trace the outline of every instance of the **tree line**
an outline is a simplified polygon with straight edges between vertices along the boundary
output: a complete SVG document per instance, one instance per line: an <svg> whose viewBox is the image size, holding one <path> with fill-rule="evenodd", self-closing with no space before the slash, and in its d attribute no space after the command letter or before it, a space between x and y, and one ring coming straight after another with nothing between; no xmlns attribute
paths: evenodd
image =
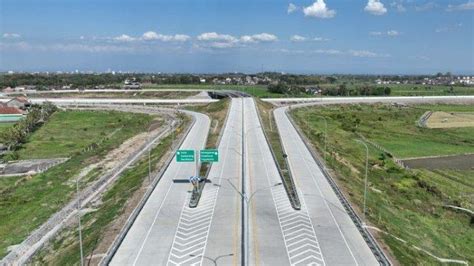
<svg viewBox="0 0 474 266"><path fill-rule="evenodd" d="M16 123L12 126L5 130L0 134L0 142L4 144L8 151L12 151L16 149L25 142L30 133L34 131L45 122L46 122L53 113L57 110L56 106L48 102L39 105L35 105L31 106L26 117ZM4 159L16 159L13 153L9 152L4 157Z"/></svg>
<svg viewBox="0 0 474 266"><path fill-rule="evenodd" d="M391 94L391 88L386 86L385 87L375 86L364 84L359 86L355 86L349 87L345 84L341 84L337 86L332 87L322 86L300 86L290 85L283 83L278 83L274 84L267 85L267 90L272 93L287 94L287 95L316 94L320 94L328 96L386 96Z"/></svg>

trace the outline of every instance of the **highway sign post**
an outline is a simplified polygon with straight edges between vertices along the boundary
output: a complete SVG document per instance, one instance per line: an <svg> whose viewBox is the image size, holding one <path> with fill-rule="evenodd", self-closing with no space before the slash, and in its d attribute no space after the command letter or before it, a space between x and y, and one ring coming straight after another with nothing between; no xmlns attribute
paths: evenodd
<svg viewBox="0 0 474 266"><path fill-rule="evenodd" d="M200 150L200 161L203 162L218 162L219 157L219 153L217 149L207 149L203 150Z"/></svg>

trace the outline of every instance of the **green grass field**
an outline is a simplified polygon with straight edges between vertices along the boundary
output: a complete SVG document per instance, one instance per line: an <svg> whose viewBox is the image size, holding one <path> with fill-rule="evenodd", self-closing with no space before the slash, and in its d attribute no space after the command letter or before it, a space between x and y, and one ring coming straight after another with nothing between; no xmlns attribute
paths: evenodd
<svg viewBox="0 0 474 266"><path fill-rule="evenodd" d="M97 249L99 244L110 232L109 226L124 212L127 201L132 197L147 179L148 173L148 159L146 155L122 174L117 181L104 195L102 199L102 203L98 209L83 216L82 220L83 224L83 237L84 253L86 256L86 264L91 253ZM41 250L33 259L34 264L72 265L76 264L80 261L79 252L78 233L74 225L65 229L51 244ZM152 149L151 154L151 159L152 171L158 170L158 163L171 146L172 136L170 135L161 141L159 145Z"/></svg>
<svg viewBox="0 0 474 266"><path fill-rule="evenodd" d="M472 219L469 215L442 207L447 204L473 209L474 181L474 170L463 171L451 170L430 171L422 169L418 170L405 170L395 164L387 155L369 144L369 190L367 202L368 209L367 217L371 224L390 234L378 234L401 265L426 265L441 264L433 258L413 247L415 245L439 257L464 260L472 264L474 260L474 232L472 228ZM427 110L473 110L474 106L423 105L412 108L400 109L385 105L345 105L293 110L291 114L318 150L322 152L324 136L324 123L317 115L325 116L328 121L328 165L335 174L338 183L360 214L363 200L365 148L354 140L359 138L356 133L361 133L370 140L377 143L390 150L395 156L406 157L474 152L474 134L468 130L428 130L415 127L415 120ZM399 241L396 237L403 239L406 243ZM436 148L439 144L443 148Z"/></svg>
<svg viewBox="0 0 474 266"><path fill-rule="evenodd" d="M70 157L68 161L30 178L24 177L1 178L0 185L0 258L6 254L8 246L20 243L30 232L40 225L70 200L74 190L74 180L70 180L86 166L101 159L111 150L117 147L127 139L142 131L146 130L153 117L142 114L134 114L118 112L72 111L65 111L54 114L46 124L32 134L18 152L21 159L37 158ZM93 150L82 152L83 148L102 140L104 141Z"/></svg>
<svg viewBox="0 0 474 266"><path fill-rule="evenodd" d="M0 123L0 133L14 125L16 123Z"/></svg>

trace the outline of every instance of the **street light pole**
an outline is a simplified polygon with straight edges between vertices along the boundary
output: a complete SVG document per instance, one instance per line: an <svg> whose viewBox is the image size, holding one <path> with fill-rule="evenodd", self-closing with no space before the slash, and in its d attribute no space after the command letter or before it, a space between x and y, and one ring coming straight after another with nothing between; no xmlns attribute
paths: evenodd
<svg viewBox="0 0 474 266"><path fill-rule="evenodd" d="M78 216L78 226L79 238L80 252L80 256L81 266L84 266L83 246L82 239L81 217L81 202L79 190L79 178L76 178L76 194L78 198L77 210Z"/></svg>
<svg viewBox="0 0 474 266"><path fill-rule="evenodd" d="M367 144L364 141L360 140L356 140L357 142L362 144L365 146L366 150L366 157L365 168L365 172L364 191L363 208L363 212L364 222L365 224L366 216L366 201L367 195L368 171L368 155L369 153Z"/></svg>
<svg viewBox="0 0 474 266"><path fill-rule="evenodd" d="M263 190L270 189L274 187L282 185L282 183L280 182L271 186L258 189L248 196L247 197L248 193L239 191L235 185L228 179L226 179L226 180L235 192L239 194L241 198L246 204L245 212L246 220L246 224L248 227L249 223L249 203L250 205L252 199L255 195L256 193L261 191ZM248 246L249 245L245 245L245 250L246 256L245 260L249 261L247 257L249 253ZM248 229L247 227L246 234L246 241L248 241L249 240L248 235ZM214 184L214 186L218 186L220 187L222 185Z"/></svg>

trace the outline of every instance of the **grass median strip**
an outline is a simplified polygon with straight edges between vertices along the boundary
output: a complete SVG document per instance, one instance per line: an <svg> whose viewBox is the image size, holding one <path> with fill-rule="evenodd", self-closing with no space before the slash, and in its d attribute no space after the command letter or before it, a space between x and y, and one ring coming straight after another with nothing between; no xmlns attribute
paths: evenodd
<svg viewBox="0 0 474 266"><path fill-rule="evenodd" d="M278 165L277 165L284 180L282 180L291 202L293 208L300 209L300 204L298 196L296 193L296 188L290 172L290 170L286 161L284 151L276 125L273 112L274 107L271 103L264 102L258 99L255 99L257 106L257 111L259 112L263 129L266 135L270 145L271 150Z"/></svg>
<svg viewBox="0 0 474 266"><path fill-rule="evenodd" d="M474 170L448 169L435 170L423 169L403 169L393 162L389 155L369 143L369 185L367 201L367 220L373 225L388 233L379 235L401 265L440 264L435 258L413 247L415 246L439 257L474 262L474 246L470 244L474 242L473 218L465 213L443 207L448 204L473 210L474 204L472 200L474 176ZM292 116L320 153L324 151L324 122L319 116L325 117L328 122L328 144L327 163L337 182L351 201L356 210L360 212L363 200L365 161L365 148L356 142L360 134L389 151L398 158L422 156L431 156L474 152L474 136L471 129L463 128L429 129L417 127L416 122L421 115L428 110L474 111L473 105L423 105L400 107L377 104L375 105L347 105L298 108L291 111Z"/></svg>

